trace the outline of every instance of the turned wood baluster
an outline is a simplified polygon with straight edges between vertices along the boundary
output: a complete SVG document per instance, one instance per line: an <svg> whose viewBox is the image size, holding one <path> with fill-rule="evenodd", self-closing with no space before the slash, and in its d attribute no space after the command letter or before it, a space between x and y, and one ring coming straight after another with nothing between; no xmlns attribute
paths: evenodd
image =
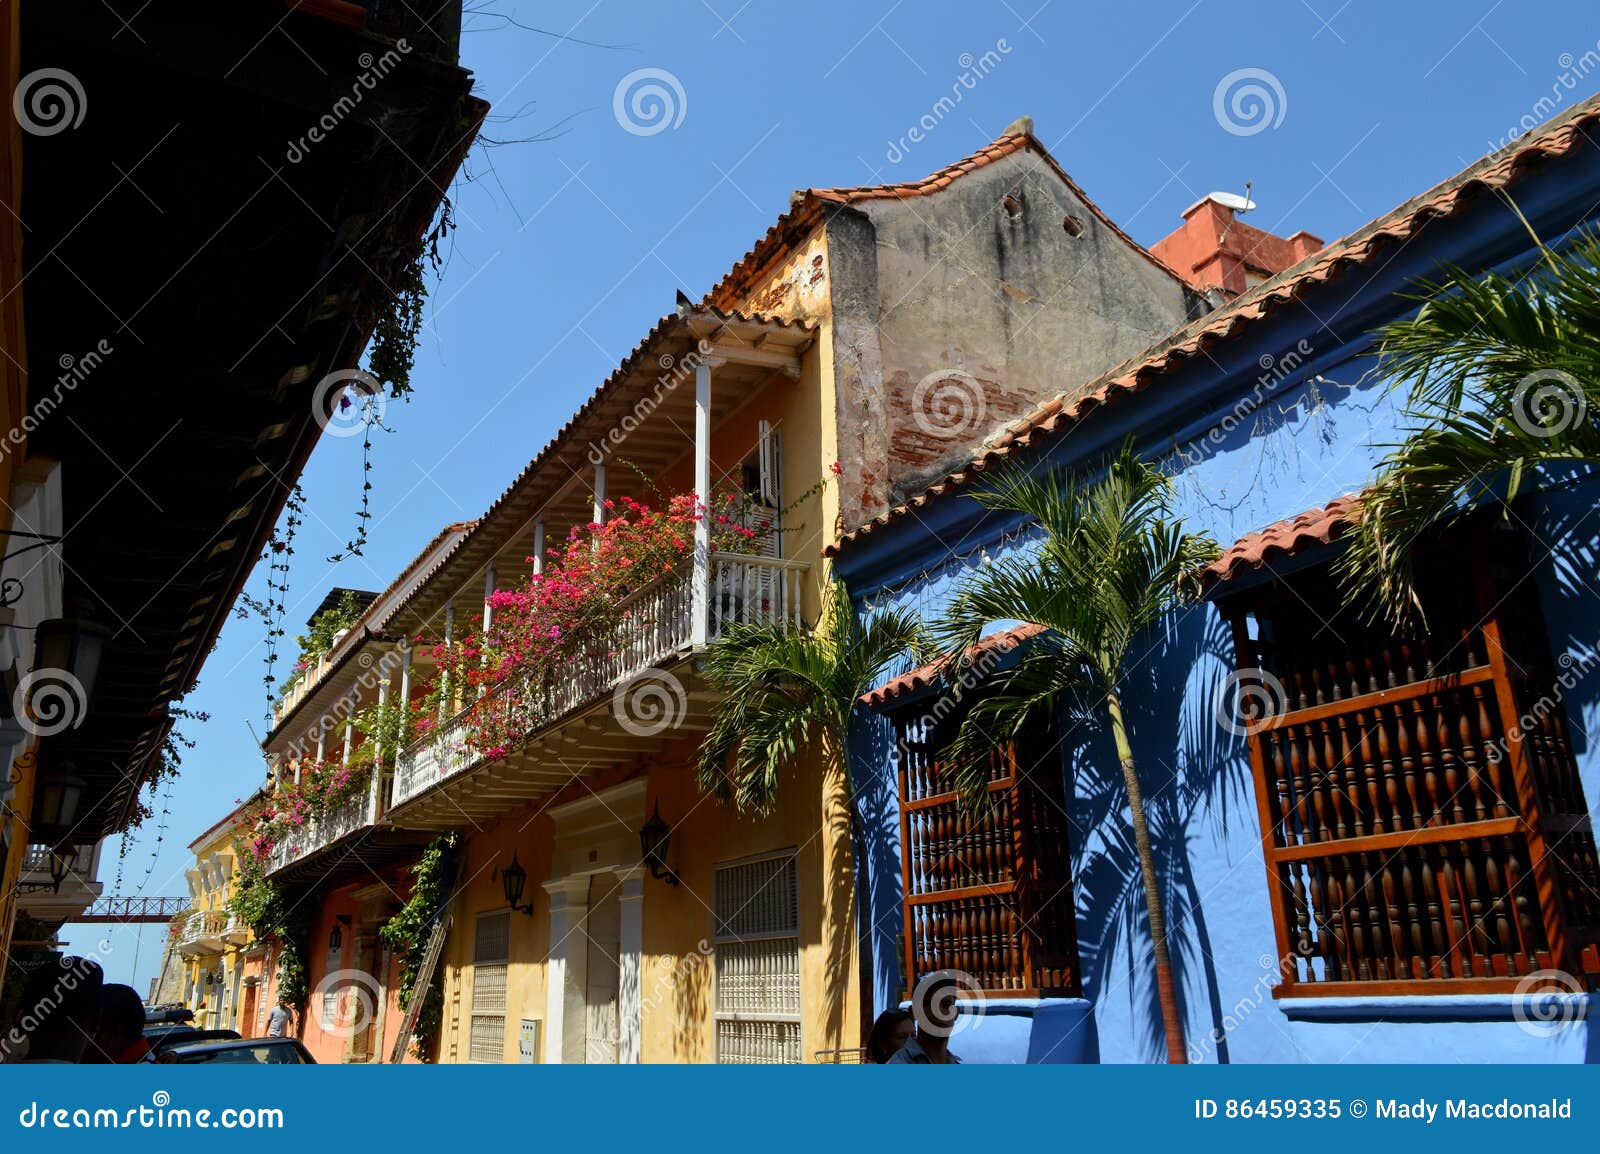
<svg viewBox="0 0 1600 1154"><path fill-rule="evenodd" d="M1516 794L1507 747L1496 741L1494 728L1491 721L1488 694L1485 686L1479 684L1472 687L1478 733L1486 764L1484 772L1495 797L1494 813L1496 817L1511 816L1514 811L1510 803Z"/></svg>
<svg viewBox="0 0 1600 1154"><path fill-rule="evenodd" d="M1310 726L1297 726L1292 732L1296 751L1303 755L1308 788L1311 794L1316 823L1318 839L1324 841L1332 839L1335 835L1334 827L1329 824L1329 809L1331 808L1338 827L1338 836L1343 837L1343 822L1336 803L1332 801L1327 780L1327 774L1320 762L1314 732Z"/></svg>
<svg viewBox="0 0 1600 1154"><path fill-rule="evenodd" d="M1404 898L1405 918L1409 931L1409 943L1412 957L1411 974L1414 979L1420 979L1428 976L1423 910L1418 900L1416 877L1411 865L1410 855L1401 853L1398 857L1400 865L1400 886Z"/></svg>
<svg viewBox="0 0 1600 1154"><path fill-rule="evenodd" d="M1351 812L1351 834L1356 837L1376 831L1371 821L1375 815L1367 812L1364 804L1363 785L1364 768L1359 766L1351 736L1351 716L1341 713L1332 723L1339 737L1336 750L1325 723L1324 732L1328 742L1328 755L1342 771L1346 799Z"/></svg>
<svg viewBox="0 0 1600 1154"><path fill-rule="evenodd" d="M1313 888L1318 934L1325 965L1326 981L1342 980L1349 976L1343 967L1344 944L1340 928L1340 910L1342 903L1339 898L1337 885L1330 876L1329 862L1322 860L1309 863Z"/></svg>
<svg viewBox="0 0 1600 1154"><path fill-rule="evenodd" d="M1477 862L1471 846L1458 844L1450 846L1448 851L1454 855L1457 865L1457 877L1472 945L1472 973L1477 976L1493 976L1492 953L1486 921L1486 909L1479 883Z"/></svg>
<svg viewBox="0 0 1600 1154"><path fill-rule="evenodd" d="M1509 892L1504 887L1504 877L1501 865L1492 842L1485 840L1479 843L1485 886L1490 897L1489 914L1492 919L1490 926L1504 973L1513 975L1519 973L1516 959L1519 949L1509 906Z"/></svg>
<svg viewBox="0 0 1600 1154"><path fill-rule="evenodd" d="M1342 874L1342 901L1350 955L1357 977L1361 980L1370 980L1373 976L1370 966L1369 944L1366 921L1366 905L1351 860L1351 855L1345 854L1335 859Z"/></svg>
<svg viewBox="0 0 1600 1154"><path fill-rule="evenodd" d="M1511 906L1521 945L1522 961L1528 972L1545 967L1545 960L1540 956L1545 947L1544 933L1533 911L1533 899L1529 892L1534 887L1516 844L1506 842L1506 880L1511 898Z"/></svg>
<svg viewBox="0 0 1600 1154"><path fill-rule="evenodd" d="M1304 960L1307 968L1315 951L1311 930L1311 897L1305 882L1303 865L1293 861L1287 867L1287 877L1295 926L1295 947L1297 955Z"/></svg>
<svg viewBox="0 0 1600 1154"><path fill-rule="evenodd" d="M1435 868L1427 852L1417 854L1419 860L1419 879L1424 903L1425 917L1428 929L1428 943L1431 948L1428 958L1427 972L1432 976L1439 977L1447 976L1449 940L1443 921Z"/></svg>
<svg viewBox="0 0 1600 1154"><path fill-rule="evenodd" d="M1470 966L1463 961L1468 933L1463 917L1458 917L1456 903L1458 888L1454 864L1450 855L1438 845L1428 847L1428 856L1434 860L1446 938L1446 948L1441 964L1447 976L1460 977L1470 976Z"/></svg>
<svg viewBox="0 0 1600 1154"><path fill-rule="evenodd" d="M1472 737L1471 721L1467 708L1469 698L1462 691L1453 691L1448 699L1449 708L1455 715L1454 734L1443 709L1440 713L1441 739L1451 748L1455 757L1464 769L1467 793L1470 803L1472 820L1483 820L1489 812L1484 793L1484 786L1479 765L1479 751Z"/></svg>
<svg viewBox="0 0 1600 1154"><path fill-rule="evenodd" d="M1275 839L1278 845L1286 847L1304 843L1304 821L1299 809L1304 800L1292 794L1290 772L1285 760L1286 735L1279 730L1260 735L1271 757L1272 773L1277 799Z"/></svg>
<svg viewBox="0 0 1600 1154"><path fill-rule="evenodd" d="M1420 765L1425 797L1426 816L1423 825L1437 825L1442 811L1442 800L1439 792L1440 784L1432 741L1432 735L1425 718L1421 701L1414 698L1410 703L1409 717L1401 710L1401 725L1412 725Z"/></svg>
<svg viewBox="0 0 1600 1154"><path fill-rule="evenodd" d="M1372 711L1371 728L1375 735L1381 775L1389 808L1391 832L1398 832L1405 826L1400 801L1400 788L1387 724L1381 706Z"/></svg>
<svg viewBox="0 0 1600 1154"><path fill-rule="evenodd" d="M1392 710L1400 775L1410 807L1409 825L1413 828L1420 828L1424 821L1422 805L1419 799L1419 787L1416 770L1416 762L1412 752L1409 730L1402 706L1395 706Z"/></svg>
<svg viewBox="0 0 1600 1154"><path fill-rule="evenodd" d="M1396 977L1402 979L1412 977L1409 959L1408 942L1395 876L1395 864L1393 859L1386 858L1380 861L1380 875L1383 899L1389 930L1390 951L1394 959Z"/></svg>
<svg viewBox="0 0 1600 1154"><path fill-rule="evenodd" d="M1358 859L1361 870L1361 894L1364 900L1365 919L1370 937L1370 954L1378 977L1387 980L1395 977L1391 965L1393 952L1388 940L1386 912L1379 884L1373 872L1373 854L1359 854Z"/></svg>

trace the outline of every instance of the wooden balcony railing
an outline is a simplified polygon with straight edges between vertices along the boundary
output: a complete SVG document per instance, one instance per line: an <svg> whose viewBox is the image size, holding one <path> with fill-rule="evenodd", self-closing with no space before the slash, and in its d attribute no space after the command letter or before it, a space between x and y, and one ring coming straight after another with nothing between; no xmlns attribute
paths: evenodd
<svg viewBox="0 0 1600 1154"><path fill-rule="evenodd" d="M919 717L896 719L900 738L900 799L907 993L928 973L959 970L979 992L1001 996L1076 995L1080 987L1063 777L1053 741L1016 743L995 751L991 761L988 811L976 814L964 805L940 753L954 726Z"/></svg>
<svg viewBox="0 0 1600 1154"><path fill-rule="evenodd" d="M482 762L482 755L465 744L469 726L491 726L495 731L528 736L572 711L610 694L618 684L655 665L691 652L695 609L691 566L687 563L624 600L616 627L595 638L550 684L533 691L526 679L503 683L438 727L433 733L402 751L397 759L390 804L397 807L438 783L468 771ZM719 552L710 558L705 600L709 639L714 639L735 622L806 626L801 612L801 582L809 566L803 562Z"/></svg>

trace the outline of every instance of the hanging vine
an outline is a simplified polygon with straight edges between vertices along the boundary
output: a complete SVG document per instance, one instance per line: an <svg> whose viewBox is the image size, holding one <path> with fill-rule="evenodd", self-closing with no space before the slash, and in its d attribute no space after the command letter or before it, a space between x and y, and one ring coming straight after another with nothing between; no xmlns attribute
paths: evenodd
<svg viewBox="0 0 1600 1154"><path fill-rule="evenodd" d="M370 498L373 487L371 479L372 465L373 428L380 428L387 432L392 432L382 421L382 412L377 399L368 395L363 402L363 413L362 480L360 507L357 513L357 525L353 539L347 541L343 550L328 556L327 562L336 564L351 556L364 556L364 547L367 543L369 526L372 515L370 511Z"/></svg>
<svg viewBox="0 0 1600 1154"><path fill-rule="evenodd" d="M402 1010L409 1009L433 927L449 898L449 888L454 876L456 835L446 834L437 838L426 847L412 871L414 879L411 894L400 910L381 927L379 934L384 942L401 953L399 1004ZM432 1053L442 1019L442 983L436 981L429 983L413 1032L413 1042L417 1055L426 1061Z"/></svg>

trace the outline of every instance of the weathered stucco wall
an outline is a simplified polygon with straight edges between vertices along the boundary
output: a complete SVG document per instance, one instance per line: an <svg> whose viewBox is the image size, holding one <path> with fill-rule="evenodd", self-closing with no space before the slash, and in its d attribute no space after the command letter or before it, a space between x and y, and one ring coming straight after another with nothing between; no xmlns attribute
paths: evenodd
<svg viewBox="0 0 1600 1154"><path fill-rule="evenodd" d="M1036 154L1024 150L968 173L932 195L865 200L835 211L828 221L828 270L831 274L841 447L846 478L844 520L852 528L970 455L971 447L1036 404L1111 367L1184 322L1190 303L1189 293L1173 275L1111 228Z"/></svg>

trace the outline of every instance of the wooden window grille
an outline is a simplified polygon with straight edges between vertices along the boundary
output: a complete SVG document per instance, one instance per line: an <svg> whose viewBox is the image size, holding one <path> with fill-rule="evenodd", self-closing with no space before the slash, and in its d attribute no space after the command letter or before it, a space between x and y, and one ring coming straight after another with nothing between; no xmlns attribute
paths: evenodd
<svg viewBox="0 0 1600 1154"><path fill-rule="evenodd" d="M801 1053L798 901L795 850L716 866L713 877L713 936L715 979L715 1029L717 1062L729 1064L768 1064L799 1063Z"/></svg>
<svg viewBox="0 0 1600 1154"><path fill-rule="evenodd" d="M954 735L960 717L897 717L904 928L904 971L908 994L927 973L954 969L971 977L971 987L991 996L1079 996L1080 982L1064 778L1056 738L1043 728L1023 742L1004 744L992 753L987 789L992 805L984 812L965 807L940 752Z"/></svg>
<svg viewBox="0 0 1600 1154"><path fill-rule="evenodd" d="M1242 680L1255 679L1275 705L1245 718L1282 975L1277 996L1507 992L1535 971L1558 970L1592 987L1600 976L1600 868L1535 592L1514 563L1524 555L1514 533L1488 543L1480 532L1471 553L1442 544L1417 575L1428 626L1405 636L1369 624L1358 607L1347 604L1326 565L1296 574L1222 604L1231 623Z"/></svg>
<svg viewBox="0 0 1600 1154"><path fill-rule="evenodd" d="M469 1061L475 1063L499 1063L504 1061L509 953L510 916L507 911L480 915L476 921L469 1025Z"/></svg>

